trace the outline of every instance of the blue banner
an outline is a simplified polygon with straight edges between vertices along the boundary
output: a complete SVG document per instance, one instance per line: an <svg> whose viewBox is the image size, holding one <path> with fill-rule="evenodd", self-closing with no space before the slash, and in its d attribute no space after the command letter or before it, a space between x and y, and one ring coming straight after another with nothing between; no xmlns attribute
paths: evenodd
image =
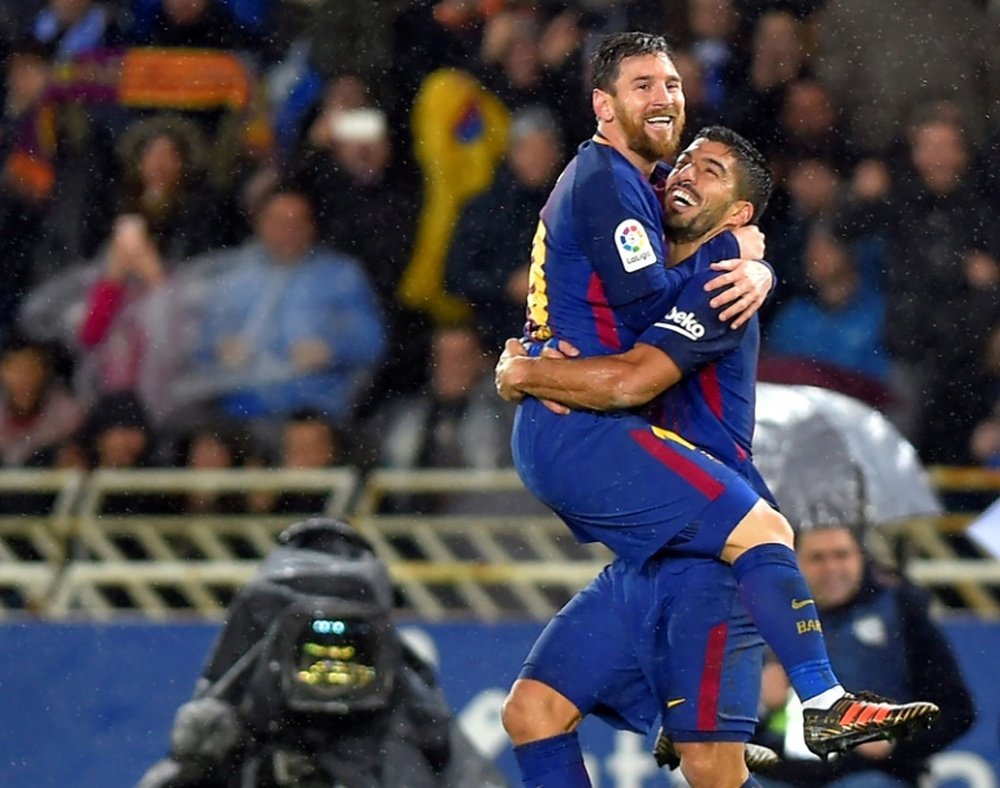
<svg viewBox="0 0 1000 788"><path fill-rule="evenodd" d="M0 652L0 784L6 788L132 787L147 767L165 754L174 712L189 696L218 627L210 625L161 625L146 623L103 625L32 623L0 625L5 648ZM483 751L495 757L515 785L513 760L499 718L500 703L540 627L536 624L471 624L404 625L409 637L437 661L441 683L464 728ZM1000 625L959 619L945 624L977 702L979 717L975 728L951 749L935 758L933 788L996 788L1000 771L1000 684L993 661L1000 652ZM596 788L643 788L669 785L668 775L658 772L642 738L612 731L595 720L583 724L582 740Z"/></svg>

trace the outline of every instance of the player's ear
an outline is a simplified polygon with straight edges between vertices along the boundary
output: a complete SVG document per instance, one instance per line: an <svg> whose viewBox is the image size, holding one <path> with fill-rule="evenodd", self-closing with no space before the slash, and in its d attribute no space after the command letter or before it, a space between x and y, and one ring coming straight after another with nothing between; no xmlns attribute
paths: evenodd
<svg viewBox="0 0 1000 788"><path fill-rule="evenodd" d="M754 208L751 202L744 200L738 200L731 206L731 218L736 226L742 226L750 224L754 217Z"/></svg>
<svg viewBox="0 0 1000 788"><path fill-rule="evenodd" d="M592 105L595 116L599 121L610 122L614 120L614 113L611 104L611 95L598 88L595 88L592 93Z"/></svg>

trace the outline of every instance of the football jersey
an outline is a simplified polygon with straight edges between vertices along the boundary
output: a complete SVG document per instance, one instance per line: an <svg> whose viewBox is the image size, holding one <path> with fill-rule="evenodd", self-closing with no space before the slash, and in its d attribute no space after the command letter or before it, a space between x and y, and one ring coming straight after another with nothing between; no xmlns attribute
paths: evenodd
<svg viewBox="0 0 1000 788"><path fill-rule="evenodd" d="M756 315L736 330L719 319L720 310L709 306L710 295L703 286L719 273L710 268L711 262L739 257L738 243L730 233L724 233L678 265L688 270L689 278L665 313L640 335L637 341L660 348L677 364L683 375L682 379L652 402L645 414L652 424L675 432L746 477L760 494L773 503L772 496L751 462L755 414L755 388L760 341L759 321Z"/></svg>
<svg viewBox="0 0 1000 788"><path fill-rule="evenodd" d="M558 180L542 210L532 245L526 335L541 342L556 337L569 341L586 356L617 353L632 347L639 334L666 312L688 275L686 271L666 269L661 204L648 179L613 147L596 138L583 143Z"/></svg>

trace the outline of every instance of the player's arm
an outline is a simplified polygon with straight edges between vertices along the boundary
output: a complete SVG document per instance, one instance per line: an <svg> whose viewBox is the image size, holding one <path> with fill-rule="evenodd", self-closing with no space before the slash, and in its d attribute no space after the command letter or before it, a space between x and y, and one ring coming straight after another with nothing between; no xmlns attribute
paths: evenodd
<svg viewBox="0 0 1000 788"><path fill-rule="evenodd" d="M644 404L681 379L682 371L665 352L651 345L639 344L623 354L582 358L529 357L519 341L509 339L496 368L496 382L498 393L506 400L517 401L526 396L552 401L572 409L605 410L627 409Z"/></svg>
<svg viewBox="0 0 1000 788"><path fill-rule="evenodd" d="M739 345L745 327L734 332L709 305L704 293L704 285L713 274L707 272L694 276L681 291L676 302L665 315L642 334L633 348L623 354L580 358L530 357L517 340L509 341L496 369L496 388L503 398L514 401L530 396L575 409L608 410L632 408L646 403L677 382L686 374ZM574 355L575 349L563 341L556 355Z"/></svg>

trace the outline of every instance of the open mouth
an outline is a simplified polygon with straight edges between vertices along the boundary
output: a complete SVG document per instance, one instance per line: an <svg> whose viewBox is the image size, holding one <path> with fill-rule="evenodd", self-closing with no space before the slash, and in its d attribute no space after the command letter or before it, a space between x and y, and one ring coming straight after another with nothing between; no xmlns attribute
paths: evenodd
<svg viewBox="0 0 1000 788"><path fill-rule="evenodd" d="M672 129L674 122L674 118L669 116L653 116L645 119L645 123L660 129L668 130Z"/></svg>
<svg viewBox="0 0 1000 788"><path fill-rule="evenodd" d="M668 192L667 199L668 204L677 210L681 210L695 206L700 202L700 198L693 192L683 187L675 187Z"/></svg>

